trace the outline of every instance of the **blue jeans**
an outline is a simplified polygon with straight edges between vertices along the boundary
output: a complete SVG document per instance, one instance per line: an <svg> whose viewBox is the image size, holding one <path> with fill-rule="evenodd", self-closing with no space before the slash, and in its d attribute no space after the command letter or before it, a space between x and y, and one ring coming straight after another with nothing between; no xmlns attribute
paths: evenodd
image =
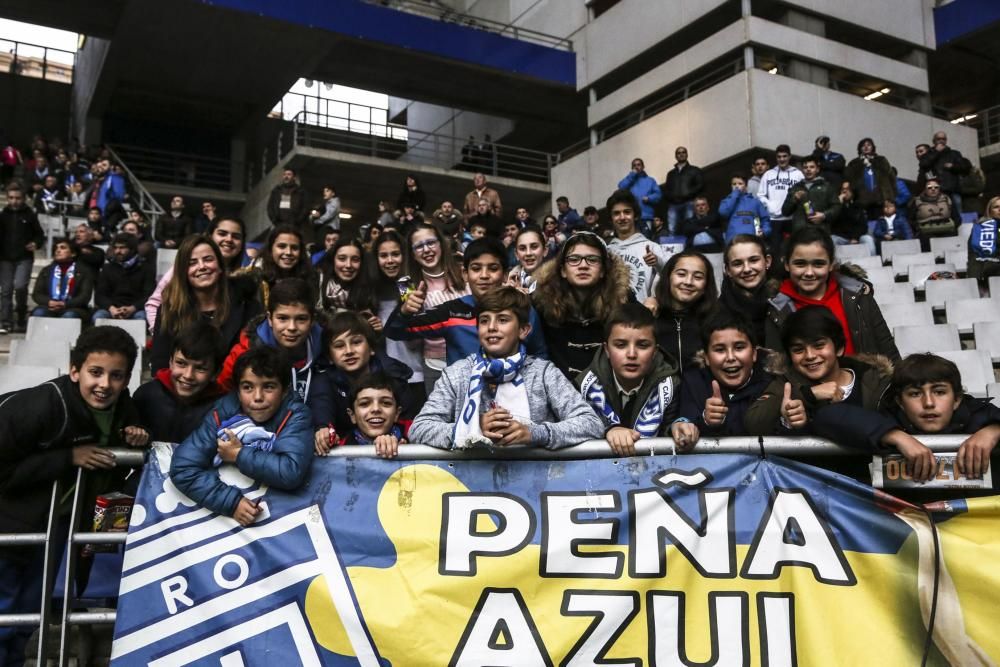
<svg viewBox="0 0 1000 667"><path fill-rule="evenodd" d="M96 324L98 319L114 319L109 311L104 309L97 309L92 316L92 323ZM129 319L134 320L145 320L145 308L138 308Z"/></svg>
<svg viewBox="0 0 1000 667"><path fill-rule="evenodd" d="M671 236L676 234L680 224L684 221L693 217L693 201L679 204L672 204L668 205L667 214L667 224Z"/></svg>
<svg viewBox="0 0 1000 667"><path fill-rule="evenodd" d="M31 275L33 260L29 259L15 261L0 261L0 324L7 325L9 329L14 323L14 303L16 299L16 308L18 323L26 321L27 307L27 290Z"/></svg>
<svg viewBox="0 0 1000 667"><path fill-rule="evenodd" d="M49 310L48 308L42 307L37 307L31 312L31 316L36 317L47 317L73 319L80 319L80 315L77 311L69 310L65 310L58 312Z"/></svg>
<svg viewBox="0 0 1000 667"><path fill-rule="evenodd" d="M961 224L962 206L962 196L960 192L947 193L951 200L952 208L952 218L957 224Z"/></svg>

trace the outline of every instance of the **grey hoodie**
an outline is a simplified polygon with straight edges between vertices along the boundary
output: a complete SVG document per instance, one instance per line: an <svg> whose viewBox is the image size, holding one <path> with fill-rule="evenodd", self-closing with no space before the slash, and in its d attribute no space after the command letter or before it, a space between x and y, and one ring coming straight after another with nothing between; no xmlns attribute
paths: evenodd
<svg viewBox="0 0 1000 667"><path fill-rule="evenodd" d="M667 252L658 244L648 239L640 233L636 232L631 236L623 240L615 238L608 245L608 250L621 258L625 265L629 268L630 276L630 286L638 301L641 302L654 294L655 280L659 270L663 267L669 258ZM644 260L647 245L657 257L657 267L652 267L647 265Z"/></svg>
<svg viewBox="0 0 1000 667"><path fill-rule="evenodd" d="M587 440L603 438L605 430L600 419L561 371L549 361L528 356L521 371L528 397L531 420L531 445L552 449L559 449L575 445ZM470 356L445 368L423 408L410 425L408 441L451 450L454 445L453 435L458 413L463 409L469 390L475 355Z"/></svg>

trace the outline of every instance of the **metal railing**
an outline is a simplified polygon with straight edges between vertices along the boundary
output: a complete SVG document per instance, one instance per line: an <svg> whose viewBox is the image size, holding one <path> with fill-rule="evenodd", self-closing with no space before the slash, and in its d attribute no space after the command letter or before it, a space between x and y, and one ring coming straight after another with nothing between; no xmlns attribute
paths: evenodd
<svg viewBox="0 0 1000 667"><path fill-rule="evenodd" d="M963 114L959 112L951 112L950 120L963 119L953 124L972 127L977 130L979 146L983 147L1000 143L1000 106L995 106L980 111Z"/></svg>
<svg viewBox="0 0 1000 667"><path fill-rule="evenodd" d="M364 0L370 4L373 4L466 27L486 31L519 40L568 51L573 51L573 44L571 40L528 29L509 23L505 23L458 12L451 8L440 3L415 0Z"/></svg>
<svg viewBox="0 0 1000 667"><path fill-rule="evenodd" d="M137 178L147 181L192 187L231 190L231 165L228 159L137 146L116 144L113 148L123 161L127 161L129 167Z"/></svg>
<svg viewBox="0 0 1000 667"><path fill-rule="evenodd" d="M81 516L85 471L80 467L77 472L64 552L55 547L61 542L59 514L60 501L66 490L60 481L53 482L45 533L17 534L0 534L0 547L44 545L44 559L42 573L42 593L38 612L0 615L0 626L38 626L36 665L45 665L49 655L49 638L53 621L58 627L60 636L57 665L65 667L69 659L70 628L75 625L114 624L116 617L115 612L72 612L77 603L74 593L76 560L73 548L87 544L125 544L126 533L99 533L76 531ZM52 594L61 556L65 556L63 602L56 618L52 619ZM114 456L116 465L133 467L143 465L144 450L110 449Z"/></svg>
<svg viewBox="0 0 1000 667"><path fill-rule="evenodd" d="M544 152L495 142L471 152L464 139L451 135L416 130L395 124L374 122L345 115L316 113L302 110L292 120L290 131L279 132L272 146L265 148L261 157L259 173L251 173L251 182L258 182L296 146L339 151L376 158L469 171L479 171L491 175L549 184L550 171L556 162L556 155Z"/></svg>
<svg viewBox="0 0 1000 667"><path fill-rule="evenodd" d="M73 80L76 53L64 50L11 40L0 40L0 71L16 75L70 84Z"/></svg>
<svg viewBox="0 0 1000 667"><path fill-rule="evenodd" d="M121 167L129 184L129 191L133 197L130 201L130 206L139 208L150 222L151 234L155 234L156 223L159 217L165 214L165 210L161 206L111 146L106 146L113 161Z"/></svg>

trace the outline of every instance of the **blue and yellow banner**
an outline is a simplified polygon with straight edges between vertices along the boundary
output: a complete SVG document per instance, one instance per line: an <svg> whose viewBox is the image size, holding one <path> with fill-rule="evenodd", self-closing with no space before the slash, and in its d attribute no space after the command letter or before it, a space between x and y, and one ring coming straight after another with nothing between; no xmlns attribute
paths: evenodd
<svg viewBox="0 0 1000 667"><path fill-rule="evenodd" d="M265 508L255 525L247 528L195 506L168 479L170 448L159 447L145 470L127 541L112 657L112 665L279 665L632 666L993 665L1000 661L1000 634L996 630L1000 594L1000 499L994 497L917 507L822 469L782 459L740 455L682 455L572 461L391 461L363 458L316 459L308 485L292 495L263 487L228 466L219 474Z"/></svg>

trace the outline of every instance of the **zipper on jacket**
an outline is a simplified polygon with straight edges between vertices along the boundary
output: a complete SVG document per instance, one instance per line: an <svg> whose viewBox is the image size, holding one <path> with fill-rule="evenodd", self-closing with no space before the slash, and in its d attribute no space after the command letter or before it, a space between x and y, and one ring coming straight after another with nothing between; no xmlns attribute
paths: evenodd
<svg viewBox="0 0 1000 667"><path fill-rule="evenodd" d="M678 349L678 353L677 357L679 368L684 369L684 361L682 355L681 321L681 319L675 317L676 331L677 335Z"/></svg>

